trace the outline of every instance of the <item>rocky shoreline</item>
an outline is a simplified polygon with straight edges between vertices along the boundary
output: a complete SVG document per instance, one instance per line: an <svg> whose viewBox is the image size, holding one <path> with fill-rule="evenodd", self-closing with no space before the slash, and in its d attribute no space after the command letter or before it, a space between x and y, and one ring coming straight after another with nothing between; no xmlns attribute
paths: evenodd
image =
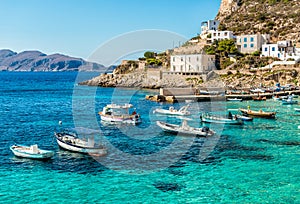
<svg viewBox="0 0 300 204"><path fill-rule="evenodd" d="M81 85L95 86L106 87L122 87L135 88L156 89L170 87L174 87L181 88L190 87L191 83L185 80L185 78L178 76L174 76L173 78L169 79L158 79L149 77L146 72L132 72L134 73L124 74L102 74L99 76L84 82L78 83Z"/></svg>
<svg viewBox="0 0 300 204"><path fill-rule="evenodd" d="M300 84L300 67L278 67L271 70L262 70L252 71L244 69L245 70L216 70L214 76L207 81L203 82L200 82L201 76L190 76L190 77L179 75L174 75L170 77L160 79L149 76L146 71L136 71L125 74L103 74L87 81L81 82L80 85L107 87L117 87L140 88L152 89L167 88L177 88L198 87L196 88L214 87L216 83L219 88L221 82L224 88L247 88L263 86L269 86L267 87L275 86L276 83L285 84L291 84L297 86Z"/></svg>

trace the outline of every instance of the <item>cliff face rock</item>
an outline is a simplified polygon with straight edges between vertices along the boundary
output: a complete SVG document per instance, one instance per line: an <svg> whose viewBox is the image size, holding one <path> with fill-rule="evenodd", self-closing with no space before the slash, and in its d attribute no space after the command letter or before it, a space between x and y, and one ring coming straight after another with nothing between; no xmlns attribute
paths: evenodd
<svg viewBox="0 0 300 204"><path fill-rule="evenodd" d="M273 37L272 41L283 40L295 40L295 43L300 41L300 0L222 0L220 8L218 14L216 18L221 21L221 29L224 30L224 29L233 31L236 35L243 34L265 33L269 33Z"/></svg>
<svg viewBox="0 0 300 204"><path fill-rule="evenodd" d="M14 52L10 50L0 50L0 70L3 71L98 71L105 70L105 66L95 63L91 63L79 58L75 58L59 54L47 55L41 52L37 51L26 51L19 53Z"/></svg>

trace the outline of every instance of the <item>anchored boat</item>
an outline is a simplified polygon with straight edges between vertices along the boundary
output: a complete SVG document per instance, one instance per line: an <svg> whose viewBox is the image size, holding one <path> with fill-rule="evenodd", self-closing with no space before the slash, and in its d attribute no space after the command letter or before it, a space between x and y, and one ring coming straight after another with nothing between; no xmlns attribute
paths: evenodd
<svg viewBox="0 0 300 204"><path fill-rule="evenodd" d="M172 106L168 109L162 109L158 108L153 111L153 113L156 113L170 115L177 115L181 116L190 115L190 112L186 109L188 109L189 105L181 107L179 110L174 109L174 107Z"/></svg>
<svg viewBox="0 0 300 204"><path fill-rule="evenodd" d="M197 128L192 127L188 125L186 120L183 120L181 125L172 124L159 121L156 122L158 126L164 130L165 132L169 132L175 134L180 134L196 136L201 136L205 137L207 136L211 136L216 133L207 127Z"/></svg>
<svg viewBox="0 0 300 204"><path fill-rule="evenodd" d="M14 155L20 157L34 159L39 159L41 160L46 159L51 159L49 158L53 157L54 153L53 151L40 149L39 150L38 145L34 144L36 145L27 146L21 145L12 145L10 148Z"/></svg>
<svg viewBox="0 0 300 204"><path fill-rule="evenodd" d="M111 122L122 123L137 124L142 122L140 115L138 114L134 111L130 114L129 111L129 109L133 108L133 105L131 104L118 105L116 104L110 104L103 107L103 108L102 112L99 112L100 117L102 121Z"/></svg>
<svg viewBox="0 0 300 204"><path fill-rule="evenodd" d="M103 145L95 144L94 138L94 134L99 133L98 131L85 128L74 128L70 129L66 129L60 132L55 132L56 141L61 148L75 152L91 154L99 155L103 155L107 154L107 150L106 149ZM79 133L84 135L88 138L82 139L84 138L79 138Z"/></svg>
<svg viewBox="0 0 300 204"><path fill-rule="evenodd" d="M261 110L257 111L252 110L248 109L244 109L240 108L239 111L243 114L247 116L259 117L264 118L275 118L276 112L265 112Z"/></svg>
<svg viewBox="0 0 300 204"><path fill-rule="evenodd" d="M235 116L234 115L231 119L231 117L228 118L214 115L211 115L207 113L204 113L200 115L200 118L202 122L213 123L225 124L234 125L239 125L243 124L243 121Z"/></svg>

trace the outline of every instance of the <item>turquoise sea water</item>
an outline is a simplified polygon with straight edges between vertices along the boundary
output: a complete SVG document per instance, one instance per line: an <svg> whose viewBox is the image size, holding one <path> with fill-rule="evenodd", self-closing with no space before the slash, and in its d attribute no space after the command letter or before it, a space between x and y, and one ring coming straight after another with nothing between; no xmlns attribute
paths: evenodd
<svg viewBox="0 0 300 204"><path fill-rule="evenodd" d="M256 119L241 126L209 126L220 134L212 139L176 136L164 133L155 125L155 120L160 120L179 123L179 118L152 115L154 108L161 106L167 108L172 104L160 104L144 100L147 90L99 88L76 86L77 73L15 73L1 72L0 77L0 115L0 169L0 203L174 203L300 203L300 142L298 125L300 125L300 113L295 112L293 108L298 106L284 106L275 101L259 102L215 102L193 103L191 108L193 121L189 121L191 126L200 127L199 116L201 111L210 111L221 113L228 109L235 109L249 105L254 109L278 110L276 120ZM98 137L108 146L108 155L102 158L94 158L90 156L73 153L59 149L53 137L58 121L63 121L64 126L74 126L78 124L91 128L98 128L103 133ZM97 114L103 106L111 102L132 102L144 120L140 126L116 126L100 123ZM9 146L15 143L30 145L36 143L43 148L56 151L55 158L46 162L17 158L9 151ZM90 77L91 73L81 73L79 81ZM184 104L173 104L177 108Z"/></svg>

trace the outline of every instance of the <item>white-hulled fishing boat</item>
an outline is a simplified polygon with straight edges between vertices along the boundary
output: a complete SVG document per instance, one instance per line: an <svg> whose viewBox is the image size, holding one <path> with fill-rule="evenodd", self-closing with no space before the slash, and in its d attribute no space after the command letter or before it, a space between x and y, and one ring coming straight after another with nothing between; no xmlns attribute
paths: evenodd
<svg viewBox="0 0 300 204"><path fill-rule="evenodd" d="M156 122L158 126L164 130L165 132L169 132L175 134L179 134L195 136L205 136L203 137L210 136L211 136L216 133L207 127L197 128L192 127L188 125L186 120L183 120L181 125L172 124L159 121Z"/></svg>
<svg viewBox="0 0 300 204"><path fill-rule="evenodd" d="M133 105L131 104L118 105L116 104L108 104L103 108L102 112L99 112L100 117L102 121L110 122L114 123L114 122L118 123L122 123L137 124L142 122L140 115L138 114L134 111L130 114L129 111L130 108L133 108Z"/></svg>
<svg viewBox="0 0 300 204"><path fill-rule="evenodd" d="M85 128L75 128L71 129L67 129L60 132L55 132L56 141L61 148L75 152L91 154L99 155L103 155L107 154L107 150L106 149L103 145L95 144L94 138L94 134L99 133L98 131ZM88 138L82 139L84 138L79 138L78 132L79 134L79 132L87 137Z"/></svg>
<svg viewBox="0 0 300 204"><path fill-rule="evenodd" d="M183 116L190 115L190 112L186 109L188 109L189 105L181 107L179 110L174 109L174 107L172 106L168 109L162 109L158 108L153 111L153 113L156 113L170 115L176 115Z"/></svg>
<svg viewBox="0 0 300 204"><path fill-rule="evenodd" d="M14 155L20 157L34 159L39 159L41 160L46 159L51 159L49 158L53 157L54 153L53 151L40 149L39 150L38 145L34 144L36 145L27 146L21 145L12 145L10 148Z"/></svg>

